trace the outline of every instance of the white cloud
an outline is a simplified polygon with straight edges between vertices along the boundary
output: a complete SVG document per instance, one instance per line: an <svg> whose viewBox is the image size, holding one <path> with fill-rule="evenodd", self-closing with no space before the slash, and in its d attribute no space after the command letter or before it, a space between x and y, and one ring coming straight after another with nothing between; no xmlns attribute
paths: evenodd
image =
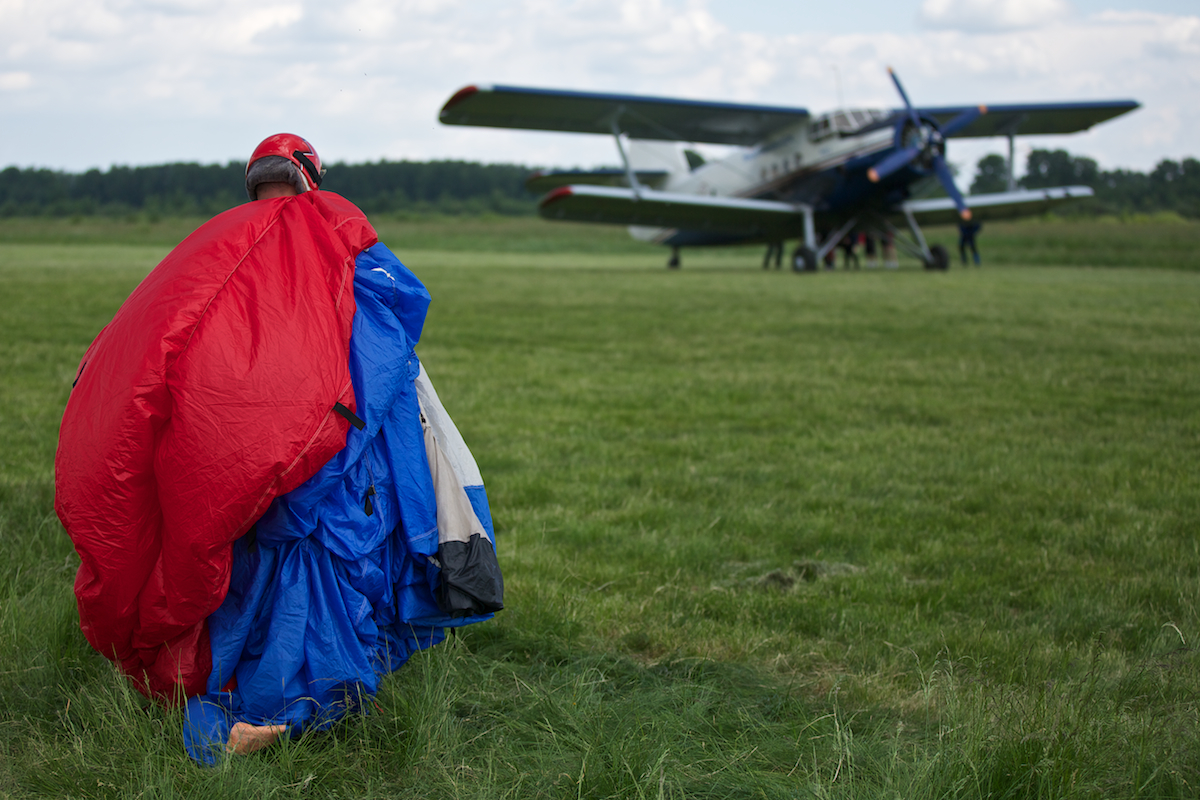
<svg viewBox="0 0 1200 800"><path fill-rule="evenodd" d="M1146 52L1151 55L1171 59L1186 59L1200 56L1200 16L1186 17L1175 19L1161 15L1139 14L1109 14L1099 15L1101 20L1118 24L1136 24L1153 26L1158 32L1158 36L1146 43Z"/></svg>
<svg viewBox="0 0 1200 800"><path fill-rule="evenodd" d="M1072 9L1066 0L922 0L919 17L920 21L929 27L937 29L951 29L974 32L1009 31L1041 27L1068 17Z"/></svg>
<svg viewBox="0 0 1200 800"><path fill-rule="evenodd" d="M286 28L301 20L305 11L299 3L292 4L269 6L259 8L245 7L228 14L228 18L219 33L220 40L233 47L248 47L262 34L277 29Z"/></svg>
<svg viewBox="0 0 1200 800"><path fill-rule="evenodd" d="M32 75L28 72L6 72L0 73L0 91L16 91L29 88L32 84Z"/></svg>
<svg viewBox="0 0 1200 800"><path fill-rule="evenodd" d="M268 6L246 6L242 0L92 0L71 24L57 22L80 8L76 0L0 0L0 85L6 104L4 159L9 163L79 169L114 164L240 158L260 137L284 129L307 135L329 162L441 157L565 166L616 163L613 143L601 137L439 126L436 112L453 91L468 83L499 83L804 106L818 112L838 103L837 82L847 105L892 107L900 103L885 68L894 65L914 103L932 105L1134 98L1146 108L1077 137L1031 142L1070 149L1109 165L1148 168L1162 158L1196 155L1200 113L1189 101L1200 92L1200 19L1194 16L1111 12L1080 17L1060 2L925 2L922 12L977 22L908 32L857 32L851 18L844 31L737 31L735 18L715 19L706 0L359 0L339 5L313 0L271 0ZM976 144L954 141L950 158L972 160ZM90 132L81 147L77 131Z"/></svg>

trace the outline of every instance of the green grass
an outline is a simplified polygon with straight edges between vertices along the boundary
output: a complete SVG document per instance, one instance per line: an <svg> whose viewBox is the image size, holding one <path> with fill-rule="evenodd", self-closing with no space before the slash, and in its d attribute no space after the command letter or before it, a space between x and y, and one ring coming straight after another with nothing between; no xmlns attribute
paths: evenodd
<svg viewBox="0 0 1200 800"><path fill-rule="evenodd" d="M687 252L682 272L663 270L663 252L628 244L609 229L560 227L535 220L381 220L381 234L428 285L435 301L418 351L482 467L496 521L509 608L412 661L384 684L375 713L206 771L183 755L178 713L146 704L81 638L70 588L77 562L52 510L52 462L58 421L81 351L186 223L46 228L41 246L0 225L0 434L0 796L1025 798L1194 797L1200 790L1200 617L1200 276L1195 272L1200 226L1094 223L988 226L980 240L986 268L929 274L915 268L799 275L760 271L758 248ZM1033 264L1066 240L1104 269L992 265L1019 251L1025 230ZM1098 254L1135 253L1116 264Z"/></svg>
<svg viewBox="0 0 1200 800"><path fill-rule="evenodd" d="M1108 267L1151 266L1172 269L1200 270L1200 254L1196 250L1198 222L1184 220L1173 214L1137 216L1124 220L1113 218L1065 221L1053 217L1012 222L986 223L976 239L986 265L1042 265ZM952 228L934 228L929 231L931 238L942 241L950 251L952 267L960 264L956 230Z"/></svg>
<svg viewBox="0 0 1200 800"><path fill-rule="evenodd" d="M988 223L977 239L986 265L1152 266L1173 269L1200 269L1200 255L1195 251L1200 223L1189 222L1169 213L1152 216L1066 221L1051 217L1013 222ZM398 251L428 250L471 254L467 264L479 257L497 254L569 253L641 255L661 264L666 262L667 251L632 240L621 227L554 222L550 224L536 217L464 216L397 214L372 217L381 239ZM199 218L160 218L142 213L119 218L81 217L70 219L40 218L0 218L0 244L120 244L172 246L204 221ZM744 266L760 264L763 248L755 245L719 249L716 263ZM952 266L958 266L957 231L952 225L925 229L931 244L941 242L950 252ZM684 262L710 263L711 252L684 250Z"/></svg>

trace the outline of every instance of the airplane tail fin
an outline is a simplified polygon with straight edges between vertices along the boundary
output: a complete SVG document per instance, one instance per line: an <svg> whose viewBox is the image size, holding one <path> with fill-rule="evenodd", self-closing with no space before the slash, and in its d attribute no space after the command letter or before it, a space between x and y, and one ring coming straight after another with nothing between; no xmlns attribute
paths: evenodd
<svg viewBox="0 0 1200 800"><path fill-rule="evenodd" d="M628 142L628 155L631 167L636 171L665 171L669 173L686 174L691 170L682 143L631 139Z"/></svg>

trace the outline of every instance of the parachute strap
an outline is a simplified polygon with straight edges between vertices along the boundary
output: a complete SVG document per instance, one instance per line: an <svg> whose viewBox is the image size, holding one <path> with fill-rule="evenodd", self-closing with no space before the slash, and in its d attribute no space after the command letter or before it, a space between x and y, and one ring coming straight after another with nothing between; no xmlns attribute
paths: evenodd
<svg viewBox="0 0 1200 800"><path fill-rule="evenodd" d="M348 421L356 428L361 431L365 428L366 423L346 406L340 402L335 402L333 409Z"/></svg>

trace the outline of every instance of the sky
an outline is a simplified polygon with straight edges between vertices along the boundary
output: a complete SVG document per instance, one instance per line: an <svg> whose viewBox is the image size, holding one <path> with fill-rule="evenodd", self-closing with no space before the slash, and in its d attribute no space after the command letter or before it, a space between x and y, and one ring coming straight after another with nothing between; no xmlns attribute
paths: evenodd
<svg viewBox="0 0 1200 800"><path fill-rule="evenodd" d="M612 139L597 136L441 126L437 111L456 90L468 84L503 84L795 106L817 113L839 106L893 108L901 103L885 71L892 65L916 105L1134 99L1143 108L1078 135L1018 138L1018 173L1030 148L1060 148L1097 160L1103 169L1151 170L1160 160L1200 156L1200 0L842 0L837 3L785 0L352 0L0 0L0 166L45 167L75 172L118 165L241 161L268 134L289 130L310 139L326 163L446 158L547 167L590 167L619 161ZM947 156L969 180L977 160L988 152L1006 153L1005 140L951 140Z"/></svg>

